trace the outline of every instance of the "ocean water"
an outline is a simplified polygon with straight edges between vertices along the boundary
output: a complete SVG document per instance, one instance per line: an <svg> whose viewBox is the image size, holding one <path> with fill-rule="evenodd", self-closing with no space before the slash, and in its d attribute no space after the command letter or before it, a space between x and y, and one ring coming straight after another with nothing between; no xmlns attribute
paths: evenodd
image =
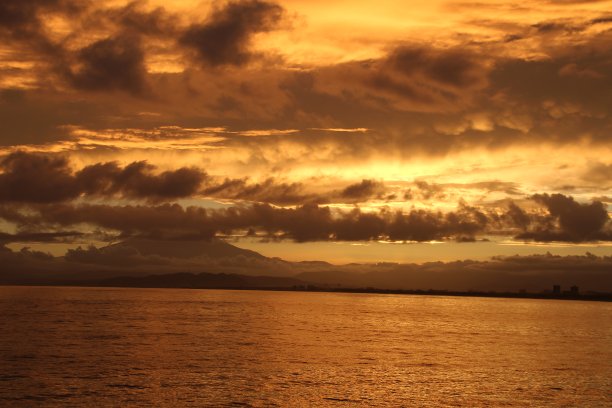
<svg viewBox="0 0 612 408"><path fill-rule="evenodd" d="M0 406L114 406L118 407L187 406L288 406L293 407L344 406L577 407L612 407L612 305L607 303L572 301L361 294L204 290L31 287L0 287Z"/></svg>

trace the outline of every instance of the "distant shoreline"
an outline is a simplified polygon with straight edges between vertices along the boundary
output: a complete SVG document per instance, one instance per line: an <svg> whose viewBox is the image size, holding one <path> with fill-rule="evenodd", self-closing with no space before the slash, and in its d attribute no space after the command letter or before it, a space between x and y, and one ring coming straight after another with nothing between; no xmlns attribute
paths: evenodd
<svg viewBox="0 0 612 408"><path fill-rule="evenodd" d="M587 294L581 295L561 294L501 292L460 291L432 290L405 290L366 288L317 288L315 289L290 289L292 291L328 292L351 293L397 294L406 295L452 296L459 297L478 297L501 298L547 299L558 300L578 300L612 302L612 294L603 293L599 294Z"/></svg>
<svg viewBox="0 0 612 408"><path fill-rule="evenodd" d="M266 287L226 286L222 287L190 286L160 286L143 284L139 285L126 285L85 282L74 283L70 282L56 283L0 283L0 286L43 287L86 287L90 288L161 289L230 290L262 291L339 293L378 294L401 295L466 297L527 299L585 301L612 302L612 293L591 293L579 295L570 294L536 293L464 291L383 289L373 288L334 288L314 286L304 287Z"/></svg>

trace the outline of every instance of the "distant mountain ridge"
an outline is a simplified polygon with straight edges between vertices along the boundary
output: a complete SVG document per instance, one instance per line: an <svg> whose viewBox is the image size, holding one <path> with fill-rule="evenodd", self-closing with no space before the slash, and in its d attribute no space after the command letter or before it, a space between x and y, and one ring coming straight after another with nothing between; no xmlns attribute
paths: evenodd
<svg viewBox="0 0 612 408"><path fill-rule="evenodd" d="M53 285L80 285L217 288L276 288L309 285L334 288L377 288L387 290L423 290L541 292L558 285L564 288L576 286L582 291L612 292L612 256L596 256L591 254L567 256L541 255L502 257L495 257L488 260L461 260L457 261L401 264L389 263L335 265L318 261L292 262L265 256L218 239L208 240L158 240L142 238L128 238L120 242L102 247L70 248L64 256L56 257L50 254L25 248L16 252L0 244L0 284Z"/></svg>
<svg viewBox="0 0 612 408"><path fill-rule="evenodd" d="M112 244L101 249L103 250L112 250L125 247L136 249L143 256L155 255L167 258L193 258L205 256L211 258L223 258L241 256L259 259L266 259L266 257L254 251L240 248L219 239L211 239L210 241L194 240L158 240L143 238L128 238L118 243Z"/></svg>

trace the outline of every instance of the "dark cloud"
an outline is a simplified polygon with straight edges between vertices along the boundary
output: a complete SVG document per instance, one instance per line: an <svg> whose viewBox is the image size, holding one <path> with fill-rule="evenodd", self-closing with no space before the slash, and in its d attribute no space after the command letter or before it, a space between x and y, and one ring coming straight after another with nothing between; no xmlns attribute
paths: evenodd
<svg viewBox="0 0 612 408"><path fill-rule="evenodd" d="M573 197L557 194L536 194L532 198L546 207L550 215L550 222L543 225L537 225L533 229L518 236L518 238L529 239L540 241L566 241L575 242L605 240L612 240L612 231L608 223L609 217L605 206L600 201L595 201L588 204L582 204L575 201Z"/></svg>
<svg viewBox="0 0 612 408"><path fill-rule="evenodd" d="M374 199L381 199L388 198L384 184L378 181L365 179L358 183L351 184L340 190L335 190L312 192L308 192L308 186L303 183L289 183L278 181L273 178L269 178L261 182L250 182L248 178L236 179L227 179L220 181L208 181L206 188L202 190L202 195L217 198L252 201L277 205L294 205L340 203L362 203Z"/></svg>
<svg viewBox="0 0 612 408"><path fill-rule="evenodd" d="M517 205L515 203L511 202L509 206L508 210L505 215L510 219L511 223L524 230L526 230L529 226L532 221L531 217L522 209Z"/></svg>
<svg viewBox="0 0 612 408"><path fill-rule="evenodd" d="M240 1L231 1L222 7L215 10L204 23L191 25L180 38L181 44L194 50L198 58L208 65L215 67L227 65L240 66L246 64L254 57L254 53L250 50L251 40L254 34L270 31L276 28L282 17L284 12L283 8L275 3L259 0L244 0Z"/></svg>
<svg viewBox="0 0 612 408"><path fill-rule="evenodd" d="M364 179L359 183L350 185L343 189L340 195L344 198L353 200L362 201L366 201L371 198L382 197L385 190L384 184L378 181L368 179Z"/></svg>
<svg viewBox="0 0 612 408"><path fill-rule="evenodd" d="M334 231L334 239L342 241L366 241L376 239L385 235L388 229L387 220L379 215L375 214L364 213L356 209L335 222L333 227Z"/></svg>
<svg viewBox="0 0 612 408"><path fill-rule="evenodd" d="M269 205L263 204L240 210L236 213L231 210L218 215L216 221L222 224L227 223L227 230L253 228L265 231L268 235L280 238L289 238L298 242L317 241L329 240L334 232L333 225L334 221L331 209L327 207L320 207L314 204L303 205L294 209L275 208Z"/></svg>
<svg viewBox="0 0 612 408"><path fill-rule="evenodd" d="M0 163L0 168L4 171L0 175L0 200L7 201L41 203L63 201L77 197L80 192L70 171L69 165L66 158L43 155L34 155L22 152L17 152L5 157Z"/></svg>
<svg viewBox="0 0 612 408"><path fill-rule="evenodd" d="M31 47L35 50L46 55L58 54L61 50L61 46L50 39L44 28L43 20L51 14L76 15L84 9L90 4L89 0L80 1L66 0L30 0L26 1L16 0L3 0L0 4L0 38L3 36Z"/></svg>
<svg viewBox="0 0 612 408"><path fill-rule="evenodd" d="M76 70L68 74L70 82L76 87L81 89L98 91L123 90L137 95L143 93L146 88L146 68L144 64L145 55L138 36L130 34L122 34L97 41L81 49L76 56Z"/></svg>
<svg viewBox="0 0 612 408"><path fill-rule="evenodd" d="M543 107L548 109L549 114L560 120L573 113L577 115L589 115L597 107L601 107L601 103L609 99L609 95L601 95L595 91L599 87L610 82L612 78L605 74L612 64L612 60L607 54L610 50L599 49L599 45L594 42L585 47L589 53L564 49L553 50L558 54L549 59L529 61L514 59L500 62L496 70L492 74L492 84L495 89L500 89L509 97L517 101L524 101L530 104L539 104ZM552 112L550 104L545 104L546 101L556 101L558 106L563 106L563 102L570 101L576 104L580 104L581 109L577 112L569 110L565 111ZM594 75L580 75L579 72L586 72L590 70ZM572 76L572 80L567 79Z"/></svg>
<svg viewBox="0 0 612 408"><path fill-rule="evenodd" d="M163 38L172 37L176 34L176 24L178 16L169 12L164 7L157 7L151 10L147 10L144 6L147 2L135 0L130 2L123 7L115 8L108 10L104 10L104 14L110 23L114 23L120 26L124 30L135 32L145 35Z"/></svg>
<svg viewBox="0 0 612 408"><path fill-rule="evenodd" d="M486 73L483 56L478 56L464 47L449 49L441 49L419 46L400 46L388 55L386 63L399 73L412 78L416 76L428 79L441 85L459 88L465 88L482 85Z"/></svg>
<svg viewBox="0 0 612 408"><path fill-rule="evenodd" d="M154 174L155 167L144 162L134 162L122 168L115 162L93 164L74 173L65 157L17 152L9 155L0 161L0 199L9 202L36 203L47 203L71 200L83 195L96 196L119 196L152 200L169 199L190 196L198 192L201 184L206 177L205 173L193 168L183 168Z"/></svg>
<svg viewBox="0 0 612 408"><path fill-rule="evenodd" d="M169 199L194 195L206 177L206 173L194 168L181 168L171 171L165 171L154 175L155 166L142 161L132 163L122 168L118 164L113 162L90 165L75 173L75 181L83 193L91 195L110 195L121 194L127 197L157 199Z"/></svg>
<svg viewBox="0 0 612 408"><path fill-rule="evenodd" d="M348 127L364 127L376 129L400 112L440 112L459 111L471 105L487 86L491 68L490 57L478 53L467 45L450 48L438 48L415 44L398 46L392 49L383 58L361 61L353 61L325 67L310 71L310 78L300 73L296 78L299 82L288 83L287 87L295 93L295 87L299 86L339 100L327 102L319 94L320 101L314 106L331 113L335 119L342 119L336 112L340 110L350 112L360 111L365 108L367 113L353 116L348 118L363 123L350 125L342 123ZM377 110L384 111L387 115L377 119L376 125L370 126L365 121L375 115ZM403 120L405 125L410 120ZM362 105L357 109L354 105Z"/></svg>
<svg viewBox="0 0 612 408"><path fill-rule="evenodd" d="M37 29L36 24L38 21L37 13L40 8L54 6L59 3L57 0L46 0L30 1L26 2L17 0L7 0L0 3L0 28L14 32L25 32Z"/></svg>
<svg viewBox="0 0 612 408"><path fill-rule="evenodd" d="M17 223L24 228L39 226L64 228L81 224L88 224L95 227L114 230L125 236L143 236L173 239L180 237L187 239L207 239L219 234L233 234L253 230L275 239L291 239L298 242L338 240L376 240L383 239L397 241L409 240L418 241L440 240L461 237L468 237L485 232L488 220L485 214L474 208L463 205L455 212L444 213L422 210L412 210L406 213L383 210L377 213L365 213L358 209L348 212L334 211L329 207L309 204L293 208L277 208L267 204L257 204L247 207L235 207L214 210L197 207L182 207L176 204L166 204L155 206L130 205L126 206L53 204L31 208L36 214L23 215L18 212L0 211L0 215L8 221Z"/></svg>
<svg viewBox="0 0 612 408"><path fill-rule="evenodd" d="M560 226L563 232L567 233L573 238L580 240L593 239L597 239L597 235L601 233L609 218L608 214L604 205L600 202L594 202L587 204L581 204L577 202L571 197L560 194L553 194L551 195L544 194L534 196L534 200L544 203L552 216L558 218Z"/></svg>
<svg viewBox="0 0 612 408"><path fill-rule="evenodd" d="M406 214L399 212L393 218L389 226L388 237L393 241L401 241L405 240L414 241L426 241L439 240L451 238L459 238L463 239L470 238L477 234L485 232L488 222L488 217L477 209L465 205L461 205L458 211L445 213L422 210L412 210Z"/></svg>
<svg viewBox="0 0 612 408"><path fill-rule="evenodd" d="M210 184L202 191L202 195L220 198L252 201L282 205L289 205L302 204L306 202L320 202L321 198L314 194L308 194L304 192L304 186L300 183L291 183L277 182L271 178L265 180L259 183L249 183L247 178L241 179L226 179L220 182Z"/></svg>
<svg viewBox="0 0 612 408"><path fill-rule="evenodd" d="M610 15L606 15L608 16L603 16L590 20L590 24L603 24L612 23L612 16Z"/></svg>
<svg viewBox="0 0 612 408"><path fill-rule="evenodd" d="M57 225L64 226L85 224L118 231L125 236L137 235L171 239L182 237L193 239L209 239L215 235L215 226L209 221L206 209L195 207L189 207L185 209L176 204L166 204L155 206L130 205L126 206L96 205L88 205L76 206L61 204L49 205L39 209L41 218L27 221L31 225Z"/></svg>
<svg viewBox="0 0 612 408"><path fill-rule="evenodd" d="M487 221L485 216L476 210L464 206L458 211L444 214L425 210L412 210L408 212L391 212L386 210L376 213L367 213L357 209L347 212L334 212L328 207L311 204L291 209L274 208L268 205L258 205L241 211L237 214L227 213L212 219L221 224L225 222L238 223L232 227L243 229L251 227L267 232L269 236L290 238L298 242L335 240L352 241L382 240L401 241L408 240L421 241L440 240L458 236L469 236L484 231Z"/></svg>

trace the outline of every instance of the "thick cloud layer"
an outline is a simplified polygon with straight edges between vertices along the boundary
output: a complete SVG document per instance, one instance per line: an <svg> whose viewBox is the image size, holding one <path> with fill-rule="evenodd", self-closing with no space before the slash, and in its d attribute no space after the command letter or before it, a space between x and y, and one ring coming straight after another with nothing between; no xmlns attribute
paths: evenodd
<svg viewBox="0 0 612 408"><path fill-rule="evenodd" d="M66 227L86 223L97 227L115 230L126 236L138 235L170 239L176 237L204 239L213 237L216 233L229 233L256 228L270 237L289 238L299 242L337 240L352 241L381 239L426 241L474 234L484 231L487 220L485 216L473 209L466 208L446 214L421 210L414 210L408 213L396 212L383 212L376 214L364 213L357 209L349 212L336 214L328 207L320 207L316 205L307 205L291 209L276 208L269 205L257 205L216 210L193 207L184 208L176 204L167 204L156 206L145 206L73 205L58 204L37 207L37 215L24 216L3 212L2 216L9 221L18 222L25 226L41 225Z"/></svg>
<svg viewBox="0 0 612 408"><path fill-rule="evenodd" d="M407 241L425 241L451 239L470 241L487 234L515 235L523 240L586 242L612 240L609 217L603 202L579 203L573 197L560 194L536 194L530 198L531 202L543 206L546 212L523 209L512 201L500 208L475 207L461 201L456 211L438 211L425 209L395 210L385 207L376 211L337 209L321 205L328 203L367 203L374 199L383 202L391 197L382 182L366 179L341 189L307 192L307 186L297 183L278 183L271 179L258 183L249 183L247 179L221 179L196 168L188 167L158 172L155 167L145 162L136 162L123 166L115 162L96 163L74 171L65 157L17 152L6 156L0 163L0 197L4 203L0 216L10 222L32 229L42 225L67 227L85 223L97 227L114 230L126 235L211 237L217 234L229 234L244 231L258 231L268 237L292 239L299 242L337 240L345 241L376 240ZM183 207L176 204L148 205L72 204L75 199L118 198L152 202L165 202L180 198L203 197L235 199L246 203L232 208L215 210L198 207ZM404 194L404 200L445 200L448 186L417 181ZM492 183L477 184L478 188L498 190L508 193L508 184ZM278 208L273 205L298 206L294 208Z"/></svg>
<svg viewBox="0 0 612 408"><path fill-rule="evenodd" d="M511 194L517 194L512 183L486 182L467 184L439 184L416 180L408 188L396 187L392 190L380 180L366 179L353 183L344 183L345 187L319 186L315 180L308 183L288 182L271 178L259 182L247 178L223 178L194 167L181 167L175 170L157 171L156 167L144 161L135 162L122 166L115 162L101 162L74 169L65 155L35 154L17 151L0 159L0 194L6 201L28 203L60 202L82 197L118 197L158 201L186 197L202 196L211 198L266 203L283 206L311 204L361 204L376 200L383 202L395 200L443 200L448 198L448 189L471 189L487 191L501 191ZM40 179L39 174L46 174L46 179Z"/></svg>
<svg viewBox="0 0 612 408"><path fill-rule="evenodd" d="M202 170L191 167L182 167L175 170L156 172L156 167L143 161L132 163L122 167L117 162L107 162L92 164L75 171L65 156L23 153L18 151L0 159L0 198L10 202L35 203L45 203L67 201L82 196L103 196L155 200L171 199L202 195L208 197L250 201L283 205L301 205L307 203L350 202L364 202L376 198L382 198L385 191L383 183L370 180L363 180L359 183L349 185L341 190L322 191L318 193L308 193L303 183L287 183L277 181L271 178L260 182L252 182L247 178L235 179L212 177Z"/></svg>
<svg viewBox="0 0 612 408"><path fill-rule="evenodd" d="M141 111L165 114L166 123L188 125L195 122L243 128L366 128L376 130L355 140L340 135L296 138L304 146L325 144L332 138L340 145L336 159L369 154L373 152L440 155L476 147L495 148L544 142L563 144L583 142L606 145L610 135L609 94L600 90L610 88L612 65L608 14L562 21L553 18L530 24L518 23L493 27L502 32L499 39L484 42L462 37L449 44L394 38L377 57L296 68L296 63L279 64L259 70L247 64L260 53L255 45L257 35L275 30L290 11L273 2L255 0L231 1L218 5L210 11L185 16L168 8L152 8L145 2L110 3L58 0L10 1L0 5L0 35L8 39L5 66L19 88L28 89L25 109L54 112L55 122L39 129L38 141L60 136L54 126L65 124L91 126L106 118L126 117L133 123L142 122ZM22 119L15 123L14 112L1 118L8 123L2 139L21 140L13 132L27 133ZM148 101L117 100L105 94L123 90ZM99 91L99 95L83 99L63 89L67 85L79 92ZM46 107L36 106L35 101L51 89L58 100L45 100ZM47 23L48 17L65 19L64 32ZM76 98L83 109L91 103L91 111L75 113L71 103ZM198 71L183 51L192 52L203 67ZM22 69L24 57L33 66ZM13 102L2 110L16 109Z"/></svg>
<svg viewBox="0 0 612 408"><path fill-rule="evenodd" d="M35 203L47 203L64 201L74 199L82 195L99 196L121 196L157 200L191 196L197 192L202 182L206 177L205 173L193 168L183 168L154 174L155 167L144 162L135 162L123 167L113 162L91 165L73 173L66 158L61 156L40 155L17 152L5 157L0 163L0 199L10 202Z"/></svg>
<svg viewBox="0 0 612 408"><path fill-rule="evenodd" d="M387 209L376 212L365 212L357 208L350 211L338 211L326 206L309 204L293 208L278 208L265 204L219 209L207 209L200 207L183 207L177 204L167 204L152 206L139 205L49 204L29 207L27 214L7 205L0 209L0 217L25 229L40 228L62 229L85 224L98 228L115 231L124 236L145 236L158 239L209 239L217 235L254 234L273 239L291 239L298 242L317 241L361 241L378 240L401 241L425 241L455 239L461 242L469 242L487 234L513 235L522 230L516 238L526 240L583 242L612 240L608 218L600 202L589 204L578 204L571 197L559 196L551 199L561 201L560 208L551 203L547 215L526 212L514 204L501 214L461 204L457 210L443 213L429 210L392 211ZM559 227L554 222L555 218L559 220Z"/></svg>

